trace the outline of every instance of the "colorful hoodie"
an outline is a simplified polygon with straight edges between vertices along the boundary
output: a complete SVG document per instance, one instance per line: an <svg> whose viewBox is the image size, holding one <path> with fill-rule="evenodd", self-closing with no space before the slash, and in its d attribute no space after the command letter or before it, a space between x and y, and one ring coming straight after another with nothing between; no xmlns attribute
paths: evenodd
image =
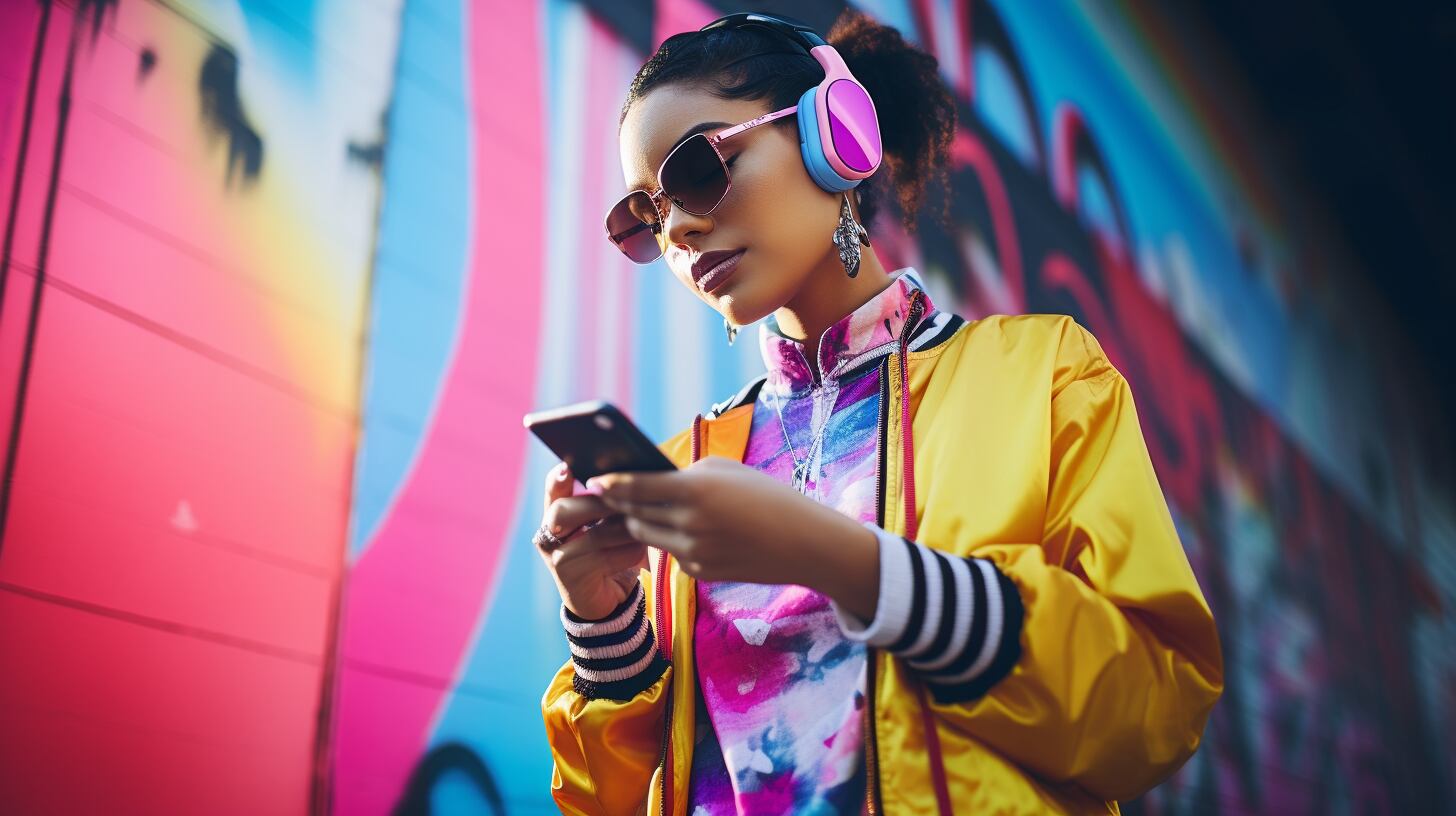
<svg viewBox="0 0 1456 816"><path fill-rule="evenodd" d="M699 581L695 639L699 689L699 741L695 746L689 797L693 816L760 813L844 813L857 811L863 798L864 780L861 753L865 646L842 628L829 598L802 586ZM803 343L784 336L771 316L760 325L759 346L768 373L758 395L744 462L861 522L875 523L876 431L879 408L879 359L893 352L909 311L912 290L924 288L912 270L901 270L885 289L823 331L814 363L808 360ZM952 330L953 315L936 311L926 294L919 340L932 340L935 332Z"/></svg>

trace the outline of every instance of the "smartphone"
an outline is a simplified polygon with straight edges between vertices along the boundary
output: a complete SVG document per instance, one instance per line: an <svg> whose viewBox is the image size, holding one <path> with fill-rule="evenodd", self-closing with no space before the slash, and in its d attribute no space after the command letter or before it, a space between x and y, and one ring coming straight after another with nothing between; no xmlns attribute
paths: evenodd
<svg viewBox="0 0 1456 816"><path fill-rule="evenodd" d="M612 472L675 471L677 466L619 409L607 401L595 400L526 414L523 419L524 426L530 430L569 467L575 478L583 484L592 477Z"/></svg>

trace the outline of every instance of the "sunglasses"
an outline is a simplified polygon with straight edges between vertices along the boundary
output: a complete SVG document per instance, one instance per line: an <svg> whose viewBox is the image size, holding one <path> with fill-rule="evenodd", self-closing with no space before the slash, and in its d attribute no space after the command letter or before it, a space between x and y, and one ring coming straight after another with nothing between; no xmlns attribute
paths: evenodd
<svg viewBox="0 0 1456 816"><path fill-rule="evenodd" d="M795 112L794 106L747 121L712 134L698 133L681 143L671 151L661 165L657 174L658 191L652 193L639 189L628 193L609 210L604 223L608 237L620 251L637 264L651 263L664 255L668 242L664 230L666 215L673 203L690 214L701 216L714 212L731 188L730 172L718 146L722 142L753 128Z"/></svg>

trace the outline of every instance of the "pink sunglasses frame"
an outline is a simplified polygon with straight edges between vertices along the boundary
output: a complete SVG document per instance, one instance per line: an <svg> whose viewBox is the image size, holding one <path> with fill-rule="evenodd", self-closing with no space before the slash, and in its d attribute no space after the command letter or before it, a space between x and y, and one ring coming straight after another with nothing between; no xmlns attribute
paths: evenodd
<svg viewBox="0 0 1456 816"><path fill-rule="evenodd" d="M699 132L676 146L660 164L656 175L657 189L654 193L640 187L628 192L609 209L604 221L604 226L611 242L621 250L621 245L614 237L609 224L612 213L625 201L638 192L647 195L659 218L657 234L670 213L670 204L665 211L661 199L667 199L689 214L701 216L712 213L727 196L732 187L732 176L718 147L720 143L753 128L796 112L797 105L774 112L769 113L719 131L711 135ZM666 194L661 182L662 170L679 150L699 137L704 138L716 154L728 183L719 199L706 211L696 212ZM644 223L642 227L652 227ZM657 242L661 250L661 240Z"/></svg>

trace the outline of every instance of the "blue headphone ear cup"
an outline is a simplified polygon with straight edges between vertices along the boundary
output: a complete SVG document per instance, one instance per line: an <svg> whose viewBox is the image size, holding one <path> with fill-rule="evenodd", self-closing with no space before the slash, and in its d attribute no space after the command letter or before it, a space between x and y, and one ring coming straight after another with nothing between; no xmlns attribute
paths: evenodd
<svg viewBox="0 0 1456 816"><path fill-rule="evenodd" d="M830 165L826 157L819 132L816 107L818 86L809 88L799 99L796 115L803 161L808 172L817 185L828 192L835 193L842 192L858 186L860 180L848 180L839 175Z"/></svg>

